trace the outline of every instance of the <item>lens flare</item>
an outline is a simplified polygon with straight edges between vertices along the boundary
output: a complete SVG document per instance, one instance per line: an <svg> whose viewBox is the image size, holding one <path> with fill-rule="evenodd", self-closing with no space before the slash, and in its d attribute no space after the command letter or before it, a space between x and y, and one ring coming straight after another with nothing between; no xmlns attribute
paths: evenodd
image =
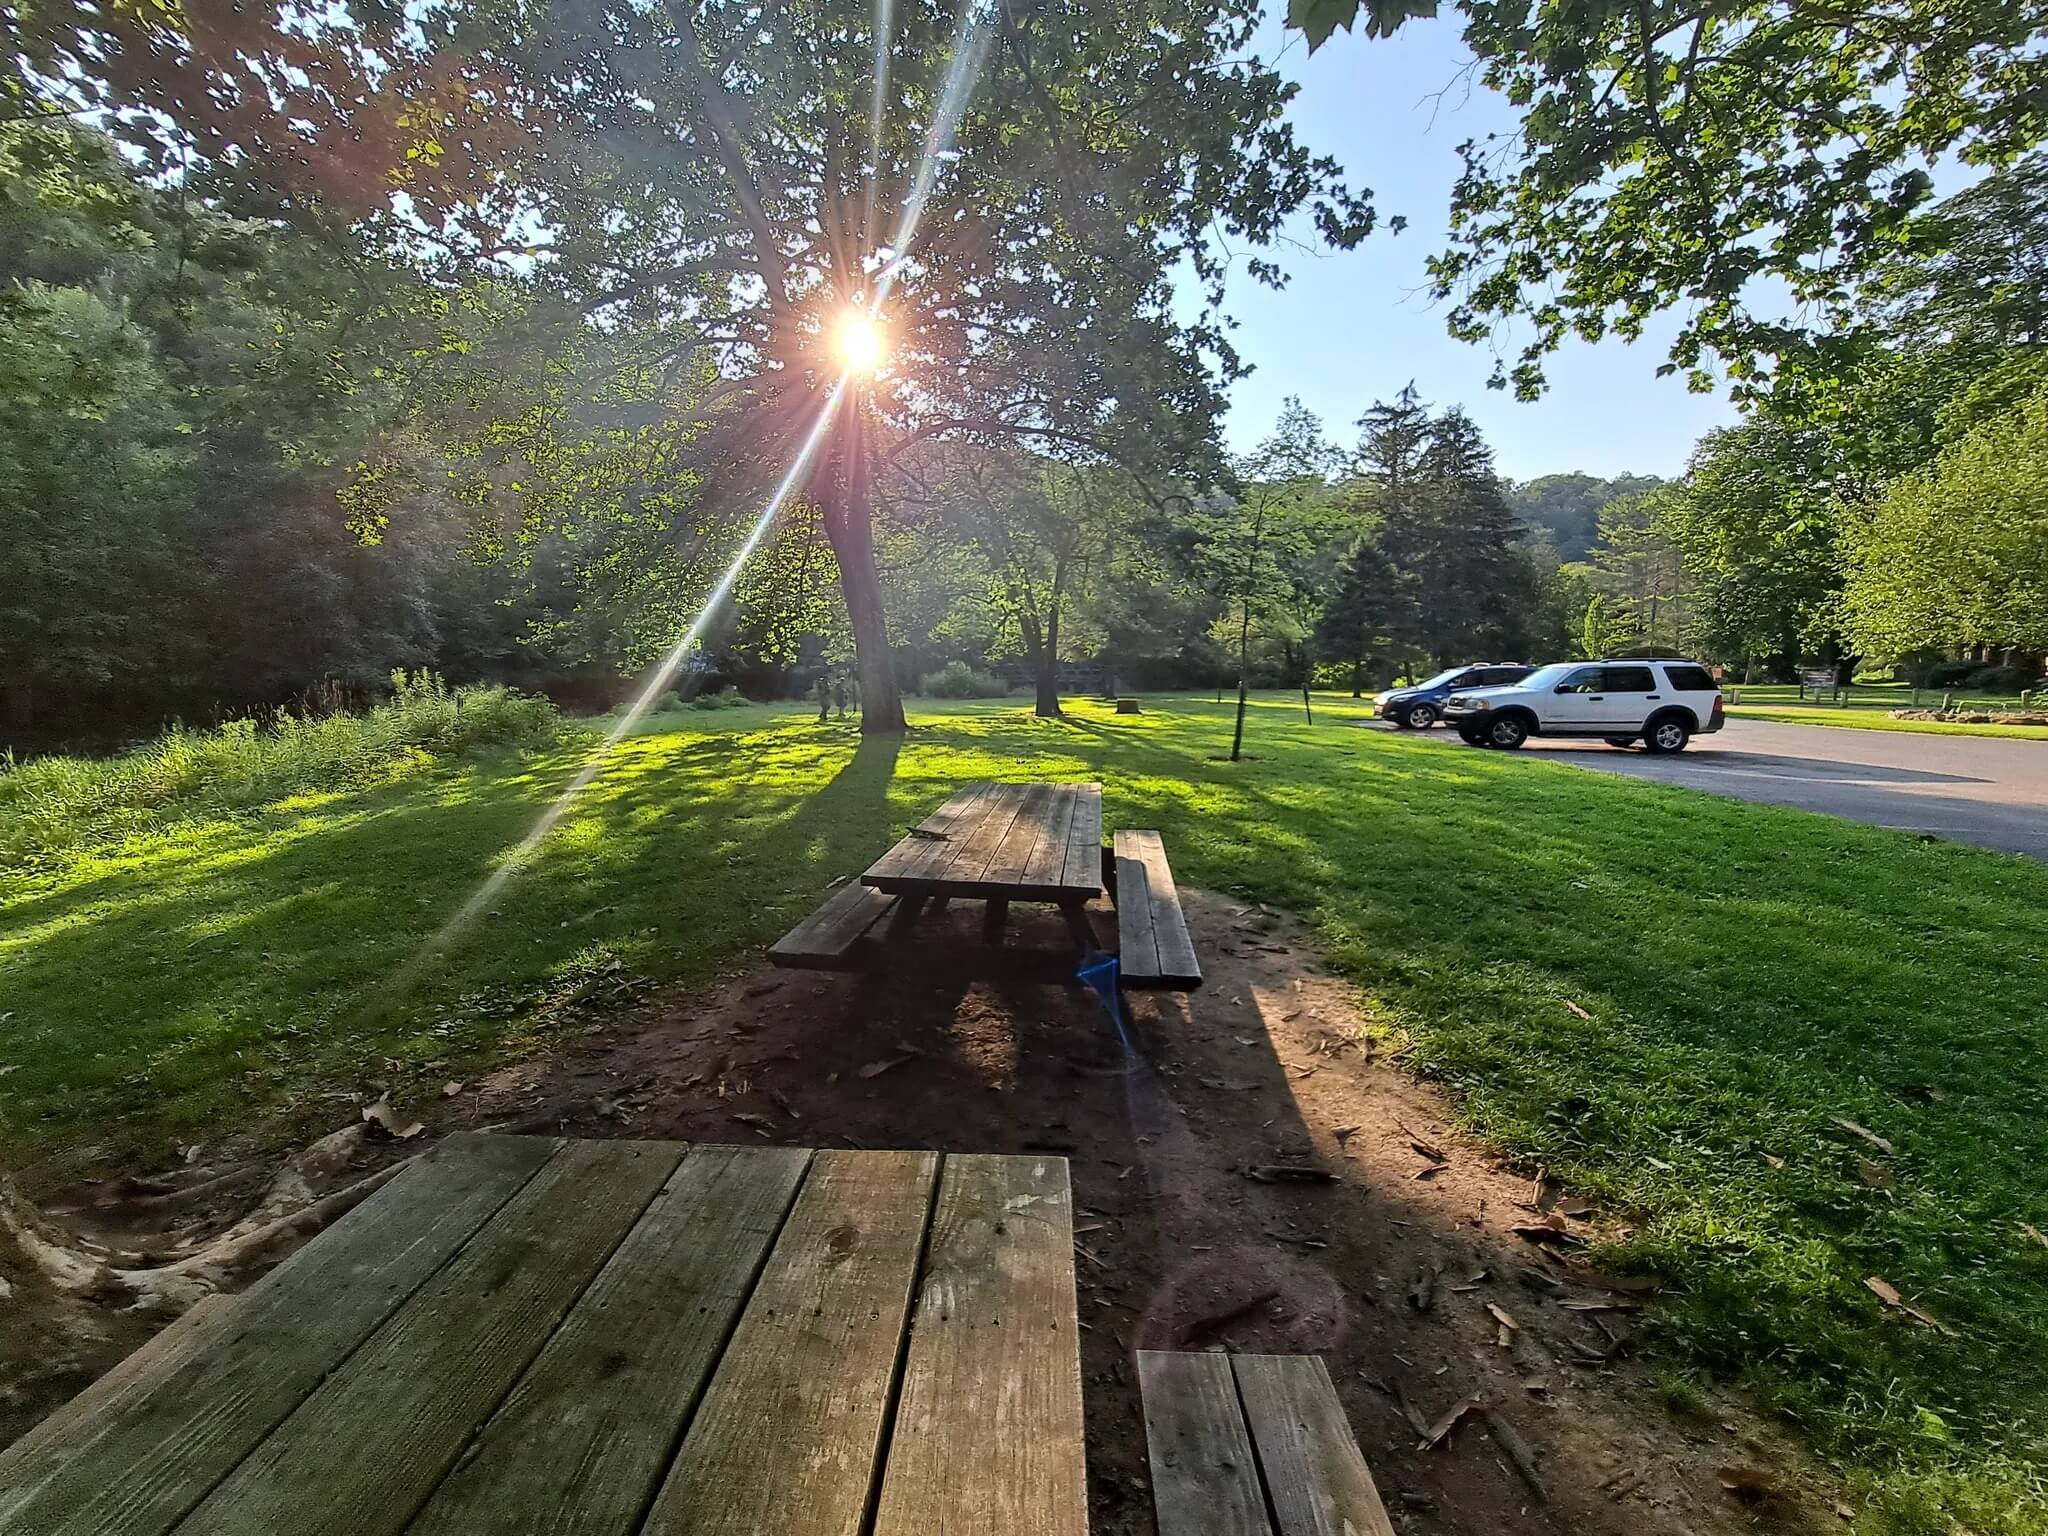
<svg viewBox="0 0 2048 1536"><path fill-rule="evenodd" d="M865 375L874 372L880 365L886 353L886 339L880 326L868 314L855 310L843 315L835 329L833 340L835 350L842 365L850 375Z"/></svg>

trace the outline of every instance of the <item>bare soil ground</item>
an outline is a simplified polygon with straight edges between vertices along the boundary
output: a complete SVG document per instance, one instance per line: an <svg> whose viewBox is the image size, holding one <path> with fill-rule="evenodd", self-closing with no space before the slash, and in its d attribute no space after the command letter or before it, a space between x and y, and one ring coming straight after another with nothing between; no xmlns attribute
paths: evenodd
<svg viewBox="0 0 2048 1536"><path fill-rule="evenodd" d="M598 1023L576 1044L436 1097L417 1111L431 1134L468 1126L689 1140L1064 1154L1072 1168L1093 1527L1102 1536L1146 1536L1153 1531L1133 1349L1158 1347L1324 1355L1398 1530L1422 1533L1546 1532L1622 1536L1839 1528L1840 1490L1731 1393L1674 1412L1630 1342L1655 1295L1576 1259L1577 1248L1623 1222L1451 1132L1440 1094L1374 1054L1368 1019L1349 990L1321 969L1289 916L1198 892L1184 892L1209 983L1195 996L1134 999L1125 1038L1081 988L746 970L698 991L659 989ZM0 1355L0 1442L13 1437L162 1322L54 1294L0 1252L0 1276L15 1283ZM74 1191L64 1204L103 1241L141 1247L163 1185L133 1181ZM182 1239L236 1215L232 1179L216 1199L181 1204ZM366 1142L348 1178L419 1144ZM972 944L974 913L943 915Z"/></svg>

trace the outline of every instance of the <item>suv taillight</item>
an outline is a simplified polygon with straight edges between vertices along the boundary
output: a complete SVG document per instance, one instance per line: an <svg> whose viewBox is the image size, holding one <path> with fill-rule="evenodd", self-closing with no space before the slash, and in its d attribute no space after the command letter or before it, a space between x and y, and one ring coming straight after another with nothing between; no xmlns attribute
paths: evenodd
<svg viewBox="0 0 2048 1536"><path fill-rule="evenodd" d="M1724 717L1724 701L1722 695L1717 692L1714 699L1711 712L1714 719L1719 720Z"/></svg>

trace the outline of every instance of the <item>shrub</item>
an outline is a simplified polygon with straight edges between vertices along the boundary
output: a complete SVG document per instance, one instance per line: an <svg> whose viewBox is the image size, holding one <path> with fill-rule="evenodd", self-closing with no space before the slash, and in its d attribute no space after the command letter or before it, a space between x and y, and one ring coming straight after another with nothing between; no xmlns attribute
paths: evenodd
<svg viewBox="0 0 2048 1536"><path fill-rule="evenodd" d="M2014 694L2032 687L2040 680L2032 668L2015 665L1989 665L1981 668L1975 673L1970 686L1995 694Z"/></svg>
<svg viewBox="0 0 2048 1536"><path fill-rule="evenodd" d="M716 692L699 694L690 701L690 708L704 710L747 706L750 701L734 686L729 686Z"/></svg>
<svg viewBox="0 0 2048 1536"><path fill-rule="evenodd" d="M1008 696L1010 685L998 675L977 671L964 661L954 661L923 679L920 691L930 697L953 699L998 698Z"/></svg>
<svg viewBox="0 0 2048 1536"><path fill-rule="evenodd" d="M1971 680L1980 669L1981 664L1970 661L1945 661L1929 667L1924 674L1923 688L1944 689L1969 686Z"/></svg>
<svg viewBox="0 0 2048 1536"><path fill-rule="evenodd" d="M450 689L443 679L425 670L393 673L394 695L365 712L312 718L280 713L264 721L240 718L209 732L174 726L153 742L111 759L49 757L17 764L10 758L0 761L0 858L12 860L143 831L178 813L256 808L295 794L363 787L401 776L433 761L494 744L540 745L554 742L562 731L561 721L551 702L492 685Z"/></svg>

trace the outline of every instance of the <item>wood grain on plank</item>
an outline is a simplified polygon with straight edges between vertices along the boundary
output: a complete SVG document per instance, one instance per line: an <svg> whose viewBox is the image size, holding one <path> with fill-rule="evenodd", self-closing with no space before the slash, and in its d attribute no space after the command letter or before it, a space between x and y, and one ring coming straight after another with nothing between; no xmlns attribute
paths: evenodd
<svg viewBox="0 0 2048 1536"><path fill-rule="evenodd" d="M1024 872L1042 840L1048 835L1049 825L1061 799L1058 786L1050 784L1029 784L1024 787L1018 814L1001 840L991 852L980 878L990 883L1020 888L1024 883Z"/></svg>
<svg viewBox="0 0 2048 1536"><path fill-rule="evenodd" d="M344 1219L314 1239L232 1305L200 1321L177 1344L177 1361L134 1392L124 1392L56 1437L35 1440L0 1457L0 1528L13 1536L160 1536L196 1505L356 1347L444 1264L560 1147L549 1139L459 1135L440 1143Z"/></svg>
<svg viewBox="0 0 2048 1536"><path fill-rule="evenodd" d="M1150 894L1149 875L1143 860L1129 851L1131 833L1119 830L1114 836L1115 897L1119 942L1119 968L1121 976L1134 980L1148 980L1160 976L1158 945L1153 922L1153 905Z"/></svg>
<svg viewBox="0 0 2048 1536"><path fill-rule="evenodd" d="M977 805L996 786L983 782L969 785L948 799L909 834L881 856L864 874L863 879L921 873L949 861L956 850L952 845L954 837L974 819Z"/></svg>
<svg viewBox="0 0 2048 1536"><path fill-rule="evenodd" d="M460 1252L251 1454L179 1527L179 1536L390 1536L404 1528L456 1461L468 1439L504 1397L676 1167L685 1149L680 1143L582 1141L568 1143Z"/></svg>
<svg viewBox="0 0 2048 1536"><path fill-rule="evenodd" d="M1392 1528L1323 1361L1319 1357L1244 1355L1231 1359L1245 1415L1281 1536L1393 1536Z"/></svg>
<svg viewBox="0 0 2048 1536"><path fill-rule="evenodd" d="M1075 814L1068 831L1060 882L1066 887L1094 894L1101 892L1103 871L1102 842L1103 818L1100 784L1091 783L1073 786L1077 791Z"/></svg>
<svg viewBox="0 0 2048 1536"><path fill-rule="evenodd" d="M896 905L898 899L869 886L848 882L769 949L770 961L786 965L847 957L859 940Z"/></svg>
<svg viewBox="0 0 2048 1536"><path fill-rule="evenodd" d="M1085 786L1064 784L1053 786L1053 797L1044 820L1042 834L1018 876L1021 885L1050 892L1065 891L1063 875L1067 859L1067 847L1075 818L1080 813L1085 796Z"/></svg>
<svg viewBox="0 0 2048 1536"><path fill-rule="evenodd" d="M1201 980L1201 971L1162 842L1157 831L1125 829L1114 834L1114 846L1118 875L1118 900L1120 933L1125 921L1125 909L1147 908L1140 928L1149 930L1150 952L1140 945L1137 968L1125 963L1123 972L1174 986L1198 986ZM1144 891L1143 902L1134 893Z"/></svg>
<svg viewBox="0 0 2048 1536"><path fill-rule="evenodd" d="M712 1371L771 1244L789 1211L811 1154L796 1149L696 1147L688 1155L412 1526L407 1536L629 1536L663 1477L680 1432Z"/></svg>
<svg viewBox="0 0 2048 1536"><path fill-rule="evenodd" d="M1160 1536L1272 1536L1272 1529L1229 1358L1222 1354L1139 1350L1137 1359L1154 1505Z"/></svg>
<svg viewBox="0 0 2048 1536"><path fill-rule="evenodd" d="M810 1171L642 1530L645 1536L857 1536L866 1514L936 1171L933 1153L815 1152Z"/></svg>
<svg viewBox="0 0 2048 1536"><path fill-rule="evenodd" d="M1086 1536L1087 1506L1070 1190L1065 1160L1045 1157L953 1155L945 1162L910 1339L895 1425L888 1451L874 1536L1013 1536Z"/></svg>
<svg viewBox="0 0 2048 1536"><path fill-rule="evenodd" d="M969 885L979 881L1005 836L1024 808L1026 785L997 784L975 804L973 824L955 838L956 852L949 863L930 872L927 878L957 886Z"/></svg>

